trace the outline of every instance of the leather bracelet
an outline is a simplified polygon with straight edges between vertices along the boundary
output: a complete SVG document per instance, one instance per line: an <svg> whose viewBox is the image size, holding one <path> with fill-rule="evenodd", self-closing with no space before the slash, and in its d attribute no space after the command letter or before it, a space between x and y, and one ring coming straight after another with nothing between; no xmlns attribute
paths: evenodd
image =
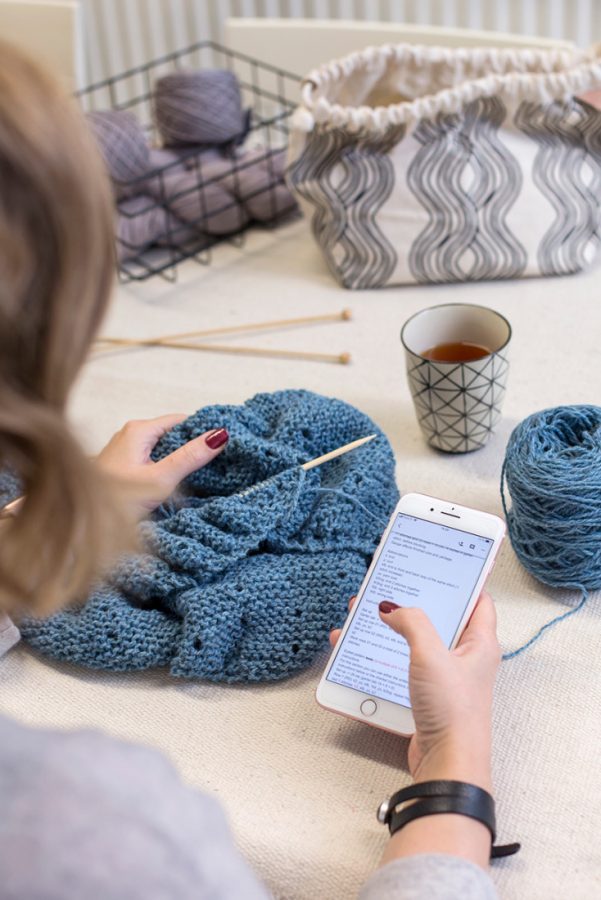
<svg viewBox="0 0 601 900"><path fill-rule="evenodd" d="M496 830L494 799L488 792L474 785L462 782L440 780L411 785L395 793L391 798L380 805L377 815L379 821L383 824L387 824L391 835L413 820L424 816L449 813L467 816L481 822L487 827L491 834L491 859L514 854L521 848L519 843L495 846ZM397 811L398 806L412 800L418 801Z"/></svg>

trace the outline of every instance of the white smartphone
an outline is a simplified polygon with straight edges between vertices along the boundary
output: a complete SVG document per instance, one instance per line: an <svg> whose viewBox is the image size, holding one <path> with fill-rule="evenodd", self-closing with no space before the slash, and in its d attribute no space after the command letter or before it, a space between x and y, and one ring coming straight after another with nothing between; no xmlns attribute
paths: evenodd
<svg viewBox="0 0 601 900"><path fill-rule="evenodd" d="M381 621L377 607L382 600L390 600L402 606L420 607L428 614L446 646L453 648L458 642L491 570L505 533L505 524L498 516L412 492L400 500L383 535L339 639L317 688L316 697L319 704L327 709L402 735L411 735L415 730L408 689L409 649L406 641Z"/></svg>

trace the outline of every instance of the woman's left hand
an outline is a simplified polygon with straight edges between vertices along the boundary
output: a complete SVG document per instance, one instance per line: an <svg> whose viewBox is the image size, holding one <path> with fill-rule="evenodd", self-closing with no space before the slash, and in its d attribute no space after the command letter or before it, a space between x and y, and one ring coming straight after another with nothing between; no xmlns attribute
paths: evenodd
<svg viewBox="0 0 601 900"><path fill-rule="evenodd" d="M183 479L212 461L226 446L229 436L225 428L209 431L188 442L160 461L154 462L151 458L151 452L160 438L167 432L186 418L185 414L171 414L152 419L131 421L115 434L95 460L103 471L122 484L126 492L131 494L129 501L132 511L137 519L142 518L171 496Z"/></svg>

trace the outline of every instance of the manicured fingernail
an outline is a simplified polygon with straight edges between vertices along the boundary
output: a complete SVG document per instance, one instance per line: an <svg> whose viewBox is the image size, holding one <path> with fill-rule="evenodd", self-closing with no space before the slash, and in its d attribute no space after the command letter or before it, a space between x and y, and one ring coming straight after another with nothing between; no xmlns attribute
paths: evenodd
<svg viewBox="0 0 601 900"><path fill-rule="evenodd" d="M388 614L402 607L390 601L383 601L379 603L379 608L380 612L384 614Z"/></svg>
<svg viewBox="0 0 601 900"><path fill-rule="evenodd" d="M229 439L228 431L224 428L220 428L209 433L205 439L205 442L210 449L217 449L226 443Z"/></svg>

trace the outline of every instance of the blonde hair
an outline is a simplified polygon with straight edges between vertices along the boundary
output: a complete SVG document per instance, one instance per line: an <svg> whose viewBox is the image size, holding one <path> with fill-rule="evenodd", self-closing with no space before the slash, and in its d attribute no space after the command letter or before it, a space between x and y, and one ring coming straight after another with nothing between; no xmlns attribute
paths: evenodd
<svg viewBox="0 0 601 900"><path fill-rule="evenodd" d="M113 208L105 170L77 106L50 77L16 49L0 41L0 471L7 468L20 480L26 498L15 517L0 523L0 608L47 610L80 595L119 542L119 526L123 520L107 488L69 430L65 415L67 397L107 306L113 279Z"/></svg>

